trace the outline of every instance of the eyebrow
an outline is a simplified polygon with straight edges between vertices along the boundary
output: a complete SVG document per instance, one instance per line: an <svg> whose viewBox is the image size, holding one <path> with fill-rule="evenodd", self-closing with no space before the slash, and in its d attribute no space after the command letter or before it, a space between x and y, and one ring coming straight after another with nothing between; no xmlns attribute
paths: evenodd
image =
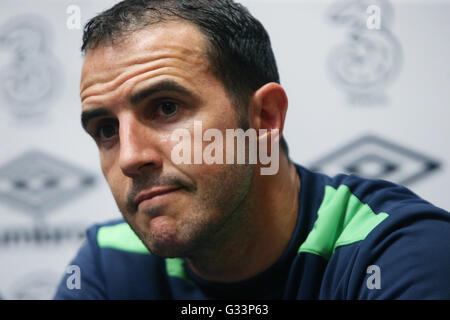
<svg viewBox="0 0 450 320"><path fill-rule="evenodd" d="M193 97L192 92L187 89L176 82L172 80L165 80L149 86L139 91L131 96L129 100L131 105L137 105L148 97L156 93L165 91L176 92L186 96Z"/></svg>
<svg viewBox="0 0 450 320"><path fill-rule="evenodd" d="M91 110L85 111L82 112L81 119L82 126L86 132L87 130L88 132L87 128L88 124L92 119L100 117L111 116L113 115L113 113L107 109L102 107Z"/></svg>
<svg viewBox="0 0 450 320"><path fill-rule="evenodd" d="M160 92L176 92L183 95L190 97L194 97L193 93L173 80L165 80L149 86L143 89L132 95L129 99L130 104L137 105L150 96ZM109 116L113 116L113 113L107 109L103 107L99 107L91 110L83 111L81 115L81 121L83 128L87 131L88 124L91 120L95 118Z"/></svg>

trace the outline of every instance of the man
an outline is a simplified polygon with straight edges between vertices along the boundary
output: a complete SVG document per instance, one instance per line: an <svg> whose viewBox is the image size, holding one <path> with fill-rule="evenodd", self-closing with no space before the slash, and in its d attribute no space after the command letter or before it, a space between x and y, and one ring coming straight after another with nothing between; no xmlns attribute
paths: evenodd
<svg viewBox="0 0 450 320"><path fill-rule="evenodd" d="M87 240L71 264L80 267L81 287L69 286L70 275L65 275L55 295L56 299L318 299L450 299L449 214L421 199L405 188L385 181L342 175L331 177L312 172L290 161L286 142L281 138L281 150L277 174L261 175L262 161L239 163L174 163L173 151L177 144L171 133L181 128L195 135L195 122L201 122L202 130L211 129L224 134L229 129L252 129L258 132L257 141L278 141L277 131L282 136L288 98L279 83L278 72L268 36L262 25L243 7L230 0L194 1L125 0L92 19L85 27L83 49L85 56L81 80L82 117L83 127L93 137L99 148L102 170L124 219L94 226L87 231ZM276 152L277 143L270 143L271 152ZM200 151L207 146L203 140Z"/></svg>

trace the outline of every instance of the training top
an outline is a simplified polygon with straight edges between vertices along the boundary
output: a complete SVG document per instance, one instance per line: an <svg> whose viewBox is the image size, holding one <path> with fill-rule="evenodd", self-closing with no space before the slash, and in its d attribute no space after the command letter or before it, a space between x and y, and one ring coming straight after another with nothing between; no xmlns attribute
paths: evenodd
<svg viewBox="0 0 450 320"><path fill-rule="evenodd" d="M181 258L163 258L152 255L123 219L95 225L87 229L87 238L71 264L79 267L80 282L75 283L73 273L64 273L54 298L59 299L300 299L450 299L450 213L422 199L405 187L382 180L367 179L354 175L339 174L333 177L311 171L295 163L301 181L298 217L294 233L285 251L271 267L252 278L235 283L215 283L206 281L196 276Z"/></svg>

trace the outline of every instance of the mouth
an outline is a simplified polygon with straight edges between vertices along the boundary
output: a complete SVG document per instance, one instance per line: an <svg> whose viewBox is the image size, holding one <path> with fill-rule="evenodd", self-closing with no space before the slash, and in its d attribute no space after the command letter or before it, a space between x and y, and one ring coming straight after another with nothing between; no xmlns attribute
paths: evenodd
<svg viewBox="0 0 450 320"><path fill-rule="evenodd" d="M182 189L182 187L166 187L162 188L156 188L149 191L147 191L140 193L137 197L135 201L137 207L138 207L144 202L148 203L149 201L160 197L176 191Z"/></svg>

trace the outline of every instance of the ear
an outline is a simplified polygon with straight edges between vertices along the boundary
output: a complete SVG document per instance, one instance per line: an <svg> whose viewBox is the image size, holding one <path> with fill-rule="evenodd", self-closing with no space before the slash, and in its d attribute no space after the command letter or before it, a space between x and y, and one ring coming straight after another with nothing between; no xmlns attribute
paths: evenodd
<svg viewBox="0 0 450 320"><path fill-rule="evenodd" d="M278 129L280 138L282 136L288 105L288 98L282 86L272 82L263 86L255 92L250 103L249 114L249 119L251 127L258 131L261 129L265 129L269 132L274 129Z"/></svg>

